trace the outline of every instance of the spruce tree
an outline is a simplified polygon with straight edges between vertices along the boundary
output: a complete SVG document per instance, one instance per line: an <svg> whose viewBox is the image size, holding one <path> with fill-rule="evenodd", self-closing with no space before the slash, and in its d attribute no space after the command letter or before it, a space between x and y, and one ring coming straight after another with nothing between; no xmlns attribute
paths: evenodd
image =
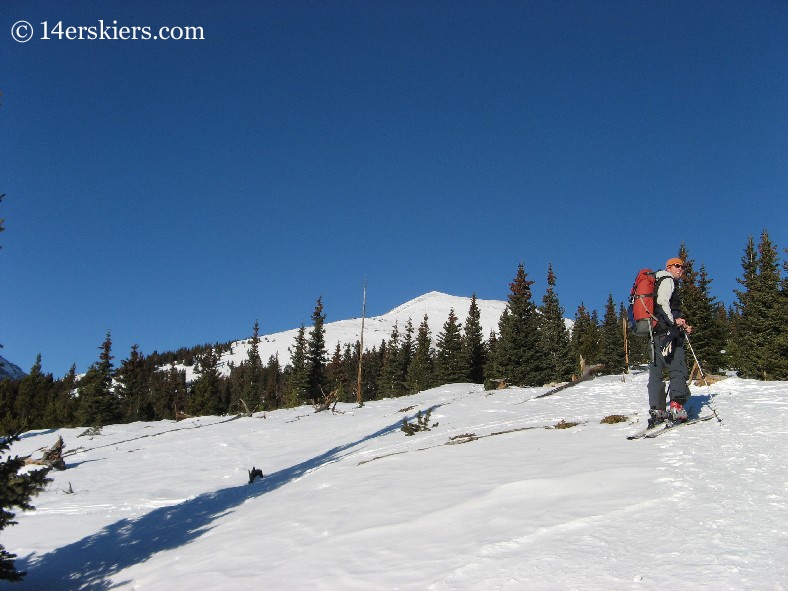
<svg viewBox="0 0 788 591"><path fill-rule="evenodd" d="M100 347L101 352L99 360L90 367L85 375L79 382L78 388L80 405L78 419L82 425L91 426L101 426L118 422L121 416L118 400L113 390L113 383L114 371L111 352L111 335L108 330L105 340Z"/></svg>
<svg viewBox="0 0 788 591"><path fill-rule="evenodd" d="M416 344L413 358L408 371L407 384L408 393L413 394L431 388L434 383L434 375L433 354L431 340L431 333L429 327L427 314L426 313L417 331Z"/></svg>
<svg viewBox="0 0 788 591"><path fill-rule="evenodd" d="M403 351L397 324L395 323L384 353L380 375L380 380L378 385L379 395L382 398L402 396L405 392L405 382L406 378L404 358L405 354Z"/></svg>
<svg viewBox="0 0 788 591"><path fill-rule="evenodd" d="M761 379L786 379L784 358L778 360L786 327L782 323L785 312L779 308L784 302L784 296L780 290L784 283L781 279L776 247L772 244L767 231L764 230L756 253L753 240L750 236L742 261L743 277L739 281L746 289L736 292L738 299L736 304L738 314L732 346L735 366L742 377Z"/></svg>
<svg viewBox="0 0 788 591"><path fill-rule="evenodd" d="M264 385L264 367L259 352L259 323L256 319L253 328L253 333L247 353L247 357L238 368L237 375L234 385L234 393L230 408L235 408L239 405L241 400L251 410L259 408L262 404Z"/></svg>
<svg viewBox="0 0 788 591"><path fill-rule="evenodd" d="M150 375L146 366L145 357L139 350L139 345L133 344L128 359L123 360L116 374L117 386L116 390L124 420L129 422L138 421L149 421L154 419L155 414L150 393Z"/></svg>
<svg viewBox="0 0 788 591"><path fill-rule="evenodd" d="M153 401L154 415L156 420L177 418L178 413L183 413L187 411L187 390L185 370L178 370L173 360L168 368L157 371L151 376L151 394Z"/></svg>
<svg viewBox="0 0 788 591"><path fill-rule="evenodd" d="M15 414L18 421L28 429L60 426L46 423L45 416L50 399L54 394L54 381L52 375L42 373L41 354L38 354L35 362L28 375L21 379L15 405Z"/></svg>
<svg viewBox="0 0 788 591"><path fill-rule="evenodd" d="M415 328L414 330L412 319L409 317L405 327L404 336L400 348L401 353L400 357L402 381L402 394L405 394L407 389L406 384L408 371L414 355L415 353L415 344L414 340Z"/></svg>
<svg viewBox="0 0 788 591"><path fill-rule="evenodd" d="M599 331L596 319L597 317L596 310L590 315L582 302L575 315L575 319L571 339L573 355L576 365L576 370L579 374L581 356L587 366L597 363L599 355L599 340L598 335Z"/></svg>
<svg viewBox="0 0 788 591"><path fill-rule="evenodd" d="M536 307L532 300L531 286L534 282L527 279L522 262L518 267L514 281L510 285L510 291L507 304L507 314L502 315L499 325L499 336L496 349L495 370L498 378L505 379L512 384L522 386L539 386L549 381L549 363L547 353L540 346L539 322Z"/></svg>
<svg viewBox="0 0 788 591"><path fill-rule="evenodd" d="M714 372L726 368L725 350L727 341L725 321L721 318L720 309L724 312L724 307L719 304L710 292L710 286L712 281L708 276L705 265L701 265L697 278L698 301L695 308L688 317L688 322L693 328L691 335L691 344L705 372Z"/></svg>
<svg viewBox="0 0 788 591"><path fill-rule="evenodd" d="M284 403L286 407L294 407L299 405L306 401L308 392L309 380L309 366L307 360L307 343L305 335L305 328L303 323L298 330L295 338L294 345L288 349L290 353L291 357L290 363L286 369L287 383L287 388Z"/></svg>
<svg viewBox="0 0 788 591"><path fill-rule="evenodd" d="M49 468L22 472L25 467L24 460L17 457L5 457L9 451L12 442L19 441L19 434L15 433L7 437L0 438L0 531L11 525L17 524L14 520L15 514L11 509L32 510L31 498L42 491L51 480L47 476ZM15 555L9 552L0 543L0 579L13 582L20 581L26 573L16 570L14 564Z"/></svg>
<svg viewBox="0 0 788 591"><path fill-rule="evenodd" d="M467 367L462 334L461 330L462 326L459 322L452 307L442 330L437 336L435 362L435 380L438 385L463 382L467 379Z"/></svg>
<svg viewBox="0 0 788 591"><path fill-rule="evenodd" d="M475 292L472 296L467 317L464 328L464 343L466 371L466 378L468 382L479 384L483 383L485 368L487 361L487 352L484 341L483 331L480 318L481 314L477 302Z"/></svg>
<svg viewBox="0 0 788 591"><path fill-rule="evenodd" d="M572 375L573 365L570 337L564 318L564 311L560 304L559 299L555 291L556 277L550 264L548 268L547 283L548 287L542 300L540 323L540 334L541 348L548 354L549 374L548 381L568 381Z"/></svg>
<svg viewBox="0 0 788 591"><path fill-rule="evenodd" d="M615 374L623 372L625 365L623 324L617 310L612 294L609 295L605 308L605 312L599 334L600 339L599 362L604 365L604 373L609 374Z"/></svg>
<svg viewBox="0 0 788 591"><path fill-rule="evenodd" d="M325 382L325 368L327 352L325 342L325 333L324 324L326 316L323 311L322 297L319 297L312 315L312 320L313 324L308 343L307 352L308 379L307 386L307 396L313 400L318 400L322 399Z"/></svg>
<svg viewBox="0 0 788 591"><path fill-rule="evenodd" d="M198 358L195 370L198 377L192 384L188 403L189 413L195 415L218 415L223 413L221 376L218 368L219 356L210 345Z"/></svg>
<svg viewBox="0 0 788 591"><path fill-rule="evenodd" d="M282 388L284 379L282 370L280 366L278 352L274 355L270 356L266 368L264 392L265 410L271 410L281 407L284 403L282 399L283 392Z"/></svg>

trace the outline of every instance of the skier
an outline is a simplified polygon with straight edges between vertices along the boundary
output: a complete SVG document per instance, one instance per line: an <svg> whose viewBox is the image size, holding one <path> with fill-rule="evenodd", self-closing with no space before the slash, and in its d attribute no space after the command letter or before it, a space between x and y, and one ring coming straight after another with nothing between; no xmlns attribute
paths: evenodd
<svg viewBox="0 0 788 591"><path fill-rule="evenodd" d="M679 422L686 421L688 416L684 407L690 396L688 385L688 371L685 358L683 333L691 334L692 328L682 316L678 280L683 276L684 262L679 258L671 258L666 263L666 268L656 273L654 312L657 321L651 341L651 352L652 358L649 367L648 393L650 410L649 428L668 419ZM665 393L662 379L663 369L667 369L669 374L670 406L665 410Z"/></svg>

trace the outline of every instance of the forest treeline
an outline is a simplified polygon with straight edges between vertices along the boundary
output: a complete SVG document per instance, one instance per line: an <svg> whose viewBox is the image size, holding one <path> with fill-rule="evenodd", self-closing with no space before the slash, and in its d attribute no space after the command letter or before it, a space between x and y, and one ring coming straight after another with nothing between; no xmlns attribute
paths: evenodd
<svg viewBox="0 0 788 591"><path fill-rule="evenodd" d="M537 386L566 381L579 374L581 357L587 365L603 365L602 373L617 374L626 371L625 337L628 343L629 366L642 364L648 361L648 340L626 335L626 306L609 295L601 314L582 305L575 311L573 329L566 328L552 267L548 268L546 292L539 302L534 301L531 281L521 263L510 285L507 304L495 331L483 335L478 304L473 296L464 325L452 309L445 319L418 318L394 327L388 338L361 353L359 343L340 343L331 351L326 350L323 303L318 297L309 328L302 324L290 348L290 363L283 367L276 355L264 361L259 355L259 325L255 321L246 359L238 365L220 366L221 355L232 350L232 343L207 344L165 353L144 354L136 344L119 364L114 363L111 334L107 333L97 361L79 378L73 369L59 380L41 370L41 355L23 379L0 381L0 434L10 434L21 430L70 426L99 426L113 423L173 419L189 415L215 415L272 410L320 401L332 391L340 402L368 401L412 394L437 385L459 382L484 383L490 388L503 381L510 385ZM782 261L766 230L757 245L751 236L741 258L742 274L734 303L728 308L709 293L712 281L703 265L697 267L682 243L677 254L687 263L680 291L688 323L696 327L691 342L707 373L732 369L745 378L788 380L788 307L786 303L788 260ZM183 366L194 366L195 379L188 384ZM363 366L360 398L357 394L359 355Z"/></svg>

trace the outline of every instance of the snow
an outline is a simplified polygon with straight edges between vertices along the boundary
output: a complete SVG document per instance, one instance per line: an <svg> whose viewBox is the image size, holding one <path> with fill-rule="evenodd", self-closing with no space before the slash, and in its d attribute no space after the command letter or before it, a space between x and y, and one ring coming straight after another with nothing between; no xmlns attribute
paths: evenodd
<svg viewBox="0 0 788 591"><path fill-rule="evenodd" d="M8 378L9 379L22 379L26 375L24 371L14 364L0 356L0 379Z"/></svg>
<svg viewBox="0 0 788 591"><path fill-rule="evenodd" d="M385 314L366 318L364 328L365 351L379 346L383 340L388 341L395 325L403 339L408 320L412 321L415 341L418 328L427 313L433 344L449 316L450 309L454 310L459 322L465 323L472 298L451 295L433 291L405 303ZM330 358L339 342L343 348L346 344L354 345L361 337L361 315L357 318L324 323L326 348ZM289 330L260 336L259 353L263 363L267 363L270 357L278 355L281 367L290 363L289 347L293 347L298 328ZM477 303L480 313L480 322L486 339L492 330L498 331L498 322L506 306L505 301L477 299ZM221 356L220 371L225 375L229 374L229 363L237 366L247 359L251 340L247 339L232 343L232 351ZM185 369L187 382L195 379L194 366L177 365L178 369ZM312 325L305 327L307 339Z"/></svg>
<svg viewBox="0 0 788 591"><path fill-rule="evenodd" d="M692 411L705 413L712 404L723 420L688 425L655 439L628 441L625 436L641 428L645 420L646 374L599 377L538 400L547 387L486 392L475 385L455 383L403 398L337 406L336 414L301 407L241 418L217 417L108 426L96 437L81 436L82 428L29 432L11 450L23 456L50 445L62 434L69 451L66 471L52 473L54 482L34 500L36 510L18 514L18 524L2 532L2 541L29 575L14 589L224 590L519 589L664 590L667 586L685 589L785 589L788 585L788 384L730 378L693 389ZM408 437L400 429L402 421L430 408L434 428ZM628 416L626 423L602 424L601 419L614 413ZM247 470L261 468L266 476L249 485ZM452 437L473 433L479 439L448 445ZM549 429L561 420L580 422L574 429Z"/></svg>

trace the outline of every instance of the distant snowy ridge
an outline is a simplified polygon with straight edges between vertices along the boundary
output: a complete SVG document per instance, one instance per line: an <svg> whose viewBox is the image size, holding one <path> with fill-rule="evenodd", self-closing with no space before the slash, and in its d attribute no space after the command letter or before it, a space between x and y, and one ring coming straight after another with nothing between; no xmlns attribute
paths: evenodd
<svg viewBox="0 0 788 591"><path fill-rule="evenodd" d="M0 379L20 379L28 375L23 370L16 365L10 362L1 356L0 357Z"/></svg>
<svg viewBox="0 0 788 591"><path fill-rule="evenodd" d="M452 308L461 324L466 321L472 298L451 295L433 291L409 301L382 315L369 317L365 319L364 336L365 351L379 346L384 339L388 341L396 323L401 336L408 321L412 321L415 334L426 313L433 342L441 331ZM324 323L326 347L330 358L338 344L354 344L361 339L361 317ZM278 354L282 367L290 362L290 350L298 333L298 328L261 336L258 348L263 363L267 363L270 357ZM498 321L506 306L506 301L477 299L481 325L486 339L493 330L498 331ZM229 374L230 363L237 366L247 359L250 342L248 338L232 343L232 351L221 355L220 368L225 375ZM194 379L194 367L185 367L187 380ZM311 326L306 326L306 335L311 330Z"/></svg>

